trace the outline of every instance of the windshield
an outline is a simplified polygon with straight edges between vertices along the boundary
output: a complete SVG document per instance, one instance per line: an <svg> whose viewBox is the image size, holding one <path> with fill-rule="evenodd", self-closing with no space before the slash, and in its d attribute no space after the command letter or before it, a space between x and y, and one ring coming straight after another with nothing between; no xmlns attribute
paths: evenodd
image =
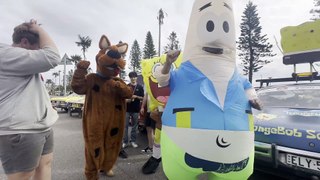
<svg viewBox="0 0 320 180"><path fill-rule="evenodd" d="M282 87L272 88L258 91L258 94L259 98L265 107L280 107L305 108L320 109L320 86L284 86Z"/></svg>

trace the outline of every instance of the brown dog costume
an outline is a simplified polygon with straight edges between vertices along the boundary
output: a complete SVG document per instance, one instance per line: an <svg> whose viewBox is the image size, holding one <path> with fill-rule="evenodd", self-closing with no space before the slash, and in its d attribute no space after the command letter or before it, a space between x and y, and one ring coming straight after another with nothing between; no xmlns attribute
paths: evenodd
<svg viewBox="0 0 320 180"><path fill-rule="evenodd" d="M83 115L83 131L85 143L85 158L86 160L85 173L87 180L94 180L98 179L98 174L99 170L103 170L107 172L111 170L117 159L121 146L124 130L126 106L125 99L132 97L132 91L121 78L115 77L119 74L120 69L124 69L125 65L122 55L127 52L128 46L126 43L120 43L116 45L111 45L109 39L103 34L99 43L100 50L96 57L97 69L97 73L92 73L87 75L87 70L90 64L90 61L82 61L78 63L71 84L73 91L79 94L86 94Z"/></svg>

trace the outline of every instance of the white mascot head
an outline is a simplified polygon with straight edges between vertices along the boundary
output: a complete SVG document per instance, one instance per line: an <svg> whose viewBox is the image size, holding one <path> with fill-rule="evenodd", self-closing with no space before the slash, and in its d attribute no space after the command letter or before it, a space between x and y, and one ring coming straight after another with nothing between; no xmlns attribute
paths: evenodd
<svg viewBox="0 0 320 180"><path fill-rule="evenodd" d="M223 59L235 63L235 26L233 13L232 0L214 0L210 1L206 0L196 0L194 3L189 23L185 45L184 52L184 61L189 60L192 62L200 58L203 59L216 57L218 59L222 58Z"/></svg>
<svg viewBox="0 0 320 180"><path fill-rule="evenodd" d="M230 0L216 0L212 1L204 0L195 0L191 14L184 50L183 61L189 61L207 77L214 85L221 107L224 107L224 101L229 79L231 78L234 72L236 63L236 56L235 25L234 21L232 1Z"/></svg>

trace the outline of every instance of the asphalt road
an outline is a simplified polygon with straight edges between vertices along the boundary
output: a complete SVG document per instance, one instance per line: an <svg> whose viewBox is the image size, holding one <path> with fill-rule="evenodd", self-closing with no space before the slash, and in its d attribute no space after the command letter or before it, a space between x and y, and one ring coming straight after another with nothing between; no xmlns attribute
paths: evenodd
<svg viewBox="0 0 320 180"><path fill-rule="evenodd" d="M60 112L60 118L54 126L55 147L54 152L54 158L52 174L52 180L86 180L83 174L84 166L84 147L82 132L82 120L74 114L71 118L67 113ZM145 134L139 133L137 138L138 148L129 147L125 149L129 156L127 159L123 159L119 158L114 168L115 176L111 179L118 180L124 180L128 179L133 180L166 180L166 177L163 172L161 166L160 166L155 174L147 175L142 174L141 168L151 155L142 153L141 150L145 148L147 143L147 139ZM281 178L256 171L249 180L266 180L275 179L280 180ZM0 164L0 180L4 180L5 178ZM101 174L100 179L107 179L107 177ZM202 179L207 179L205 175L199 178Z"/></svg>

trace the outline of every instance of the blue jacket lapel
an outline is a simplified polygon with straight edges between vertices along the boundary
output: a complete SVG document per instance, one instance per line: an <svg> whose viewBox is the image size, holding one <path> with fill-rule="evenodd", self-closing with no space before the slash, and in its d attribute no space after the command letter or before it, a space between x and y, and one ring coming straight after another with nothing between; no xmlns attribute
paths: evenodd
<svg viewBox="0 0 320 180"><path fill-rule="evenodd" d="M210 80L200 71L194 66L192 64L190 61L185 61L181 67L186 71L185 75L190 83L192 83L196 81L201 81L199 89L203 96L211 102L221 109L223 109L220 104L218 99L217 96L214 86Z"/></svg>

